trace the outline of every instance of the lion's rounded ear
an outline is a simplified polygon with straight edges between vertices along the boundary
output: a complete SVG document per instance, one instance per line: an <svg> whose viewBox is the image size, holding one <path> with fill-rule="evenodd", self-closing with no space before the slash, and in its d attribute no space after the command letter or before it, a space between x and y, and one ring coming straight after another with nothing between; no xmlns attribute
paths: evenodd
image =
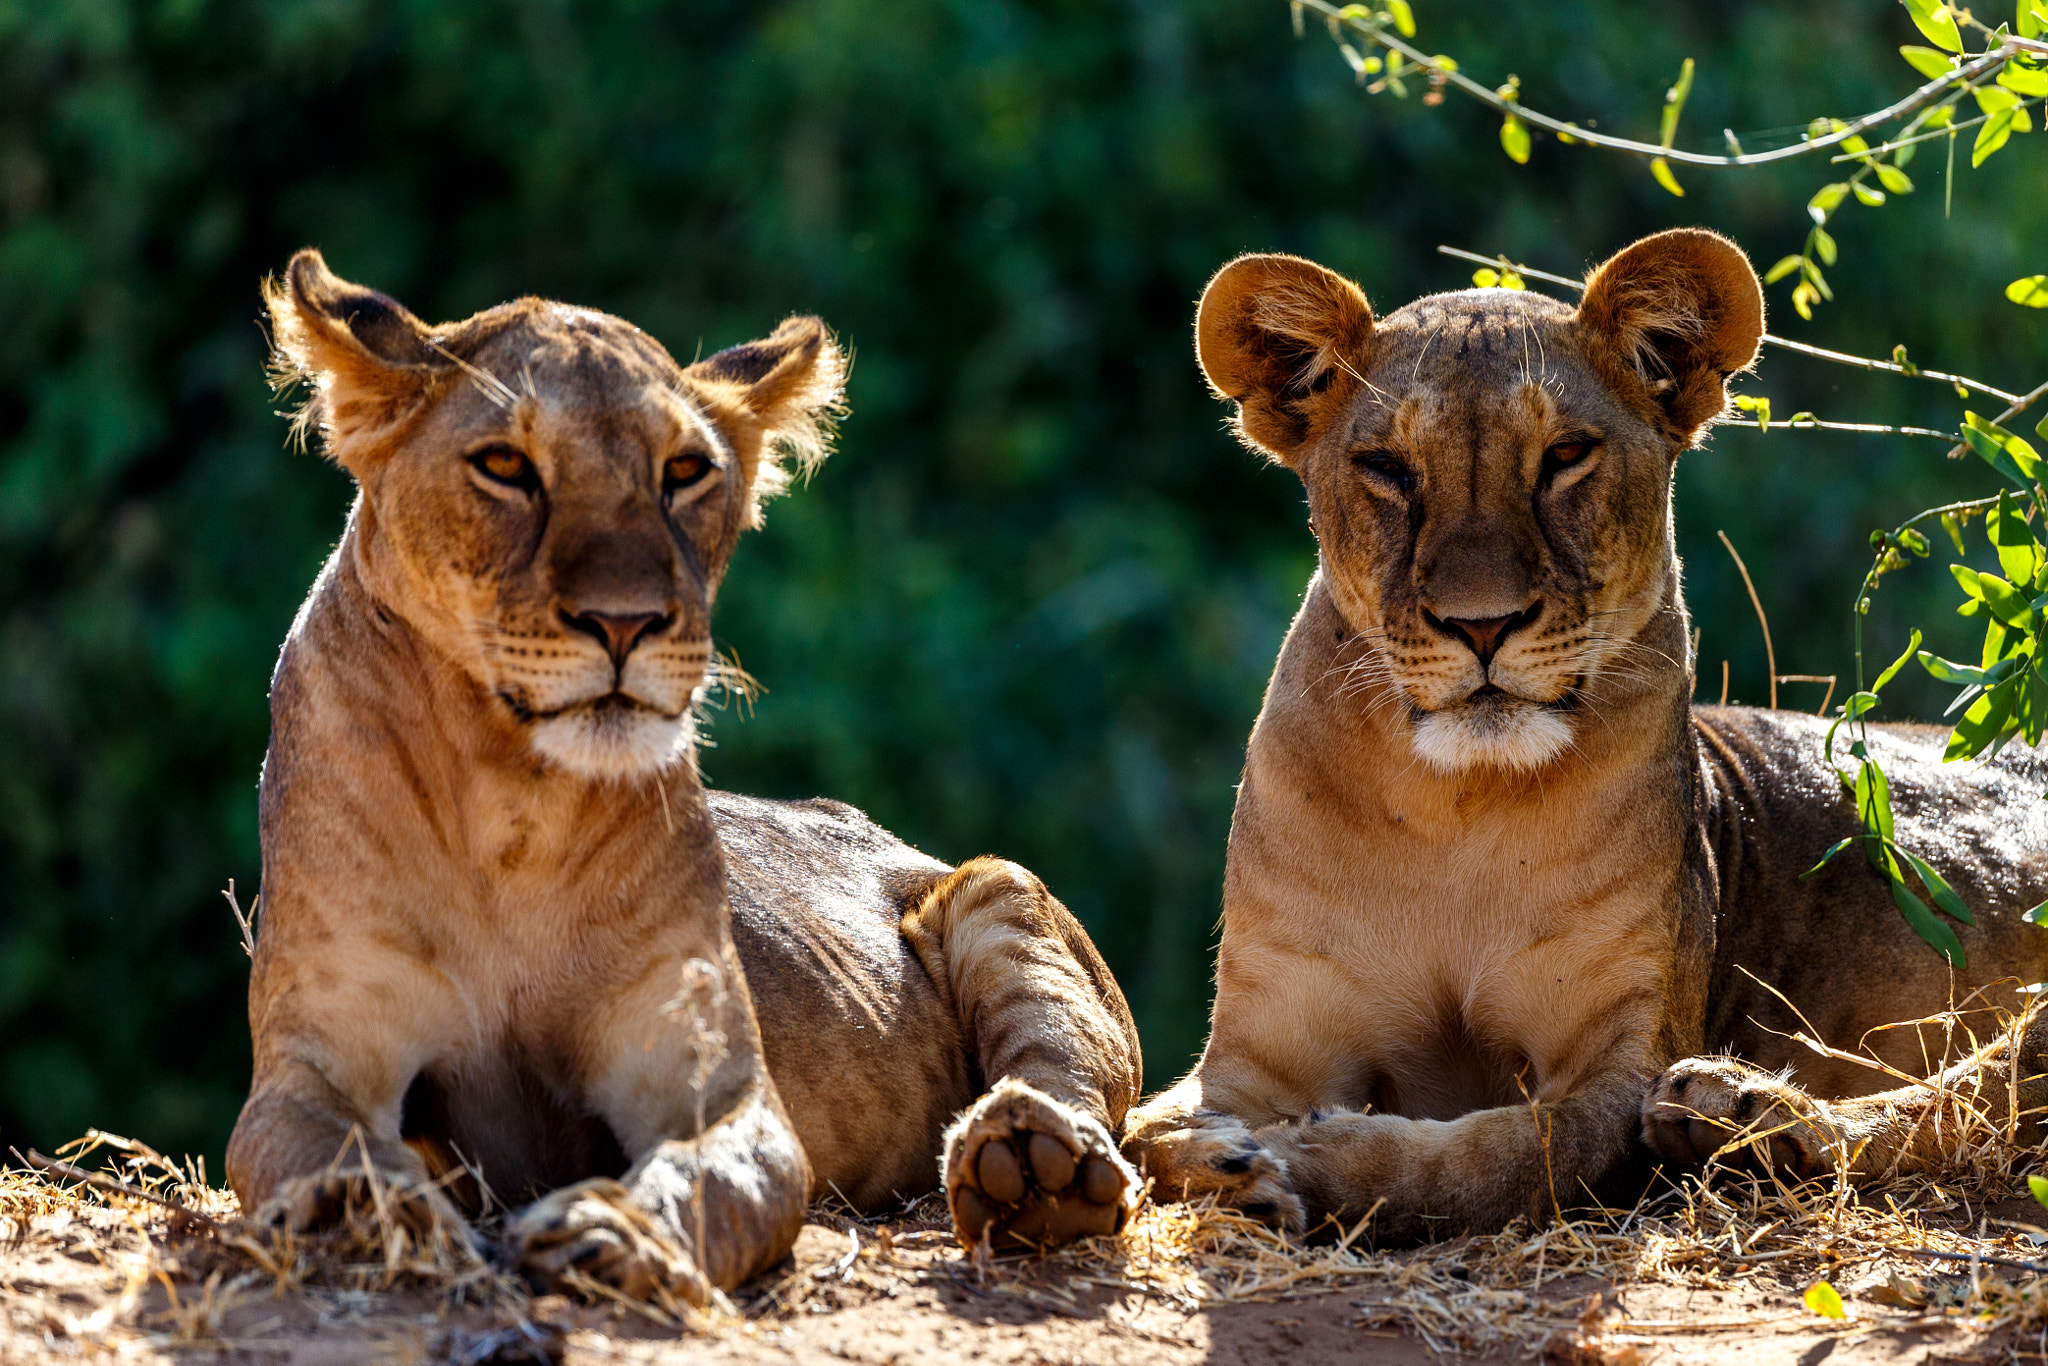
<svg viewBox="0 0 2048 1366"><path fill-rule="evenodd" d="M1590 273L1578 315L1579 325L1605 342L1623 368L1643 384L1687 443L1726 407L1725 379L1750 368L1757 356L1765 326L1764 299L1760 282L1747 257L1735 243L1711 230L1680 228L1641 238Z"/></svg>
<svg viewBox="0 0 2048 1366"><path fill-rule="evenodd" d="M431 331L407 309L384 294L341 279L328 268L320 252L309 247L295 254L281 279L266 279L263 290L273 329L273 374L280 386L299 381L310 381L315 391L295 423L296 431L321 430L331 455L352 470L378 443L356 438L372 436L411 409L428 379L451 364L426 343Z"/></svg>
<svg viewBox="0 0 2048 1366"><path fill-rule="evenodd" d="M1353 282L1311 261L1283 253L1241 256L1220 269L1203 290L1196 317L1196 346L1199 363L1214 393L1238 404L1237 429L1247 444L1285 462L1325 423L1355 386L1370 346L1374 317L1364 294Z"/></svg>
<svg viewBox="0 0 2048 1366"><path fill-rule="evenodd" d="M785 319L768 338L727 348L692 364L683 373L692 380L713 384L734 395L759 426L760 437L753 456L742 451L742 458L754 462L745 472L751 484L752 521L758 525L760 502L785 490L792 475L781 460L793 460L797 473L808 474L828 455L835 420L842 412L848 357L819 317L797 314Z"/></svg>

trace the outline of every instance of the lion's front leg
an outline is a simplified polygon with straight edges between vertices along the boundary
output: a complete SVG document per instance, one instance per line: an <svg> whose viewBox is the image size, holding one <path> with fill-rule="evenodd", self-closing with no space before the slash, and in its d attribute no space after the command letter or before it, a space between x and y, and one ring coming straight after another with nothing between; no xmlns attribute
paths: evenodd
<svg viewBox="0 0 2048 1366"><path fill-rule="evenodd" d="M556 1191L511 1217L505 1230L511 1260L542 1286L588 1291L590 1280L633 1298L673 1298L699 1307L782 1259L794 1244L810 1194L812 1171L766 1068L750 998L729 945L720 957L688 959L680 977L658 969L610 1003L588 1024L593 1047L605 1050L588 1086L597 1108L635 1159L621 1180L592 1179Z"/></svg>
<svg viewBox="0 0 2048 1366"><path fill-rule="evenodd" d="M665 1296L700 1308L711 1301L713 1290L736 1287L785 1256L801 1228L810 1179L809 1165L773 1093L763 1086L738 1111L695 1138L664 1140L642 1156L620 1181L597 1177L556 1191L513 1215L505 1233L515 1264L544 1287L581 1290L580 1281L592 1280L635 1299L659 1300Z"/></svg>
<svg viewBox="0 0 2048 1366"><path fill-rule="evenodd" d="M1210 1198L1262 1221L1298 1234L1305 1228L1305 1208L1293 1185L1286 1160L1260 1142L1244 1119L1204 1105L1199 1072L1140 1106L1130 1116L1123 1150L1148 1180L1155 1199L1180 1201Z"/></svg>
<svg viewBox="0 0 2048 1366"><path fill-rule="evenodd" d="M1263 1148L1285 1162L1312 1228L1330 1219L1348 1229L1365 1219L1367 1239L1382 1245L1432 1242L1462 1234L1495 1232L1519 1217L1537 1224L1563 1210L1587 1203L1604 1178L1625 1160L1634 1143L1641 1084L1617 1074L1554 1101L1482 1109L1445 1122L1381 1114L1340 1112L1260 1128L1254 1133Z"/></svg>

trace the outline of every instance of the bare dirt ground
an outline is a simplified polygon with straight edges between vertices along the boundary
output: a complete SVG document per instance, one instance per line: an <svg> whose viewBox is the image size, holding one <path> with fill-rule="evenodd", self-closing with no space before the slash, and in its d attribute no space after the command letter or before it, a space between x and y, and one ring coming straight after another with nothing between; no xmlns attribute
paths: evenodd
<svg viewBox="0 0 2048 1366"><path fill-rule="evenodd" d="M113 1173L194 1212L191 1218L152 1202L17 1170L0 1173L0 1362L226 1360L266 1363L637 1363L930 1362L1143 1364L1302 1361L1420 1363L1462 1357L1580 1363L1723 1363L2000 1362L2042 1360L2048 1351L2048 1279L1983 1259L2029 1262L2045 1213L2027 1197L1990 1199L2014 1183L1899 1183L1855 1197L1825 1182L1787 1189L1726 1174L1708 1187L1689 1182L1634 1210L1387 1256L1364 1249L1362 1241L1291 1244L1229 1213L1181 1206L1148 1206L1125 1233L1049 1256L978 1264L963 1255L930 1199L893 1220L855 1221L820 1210L788 1261L719 1309L701 1313L533 1296L482 1261L452 1261L372 1218L323 1240L295 1240L236 1219L231 1195L157 1173L133 1152ZM1823 1280L1841 1293L1843 1317L1823 1317L1805 1298Z"/></svg>

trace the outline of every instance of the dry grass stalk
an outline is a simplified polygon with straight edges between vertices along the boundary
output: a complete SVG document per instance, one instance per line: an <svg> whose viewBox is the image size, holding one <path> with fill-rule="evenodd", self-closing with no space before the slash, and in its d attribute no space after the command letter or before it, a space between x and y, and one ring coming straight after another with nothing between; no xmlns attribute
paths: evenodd
<svg viewBox="0 0 2048 1366"><path fill-rule="evenodd" d="M1230 1210L1202 1204L1146 1205L1118 1237L1089 1240L1045 1257L975 1264L953 1242L942 1198L933 1195L882 1222L826 1201L811 1216L847 1238L843 1253L751 1287L745 1314L627 1303L615 1308L670 1330L729 1331L937 1280L1016 1297L1055 1314L1089 1316L1093 1292L1148 1295L1185 1309L1350 1294L1362 1327L1408 1330L1438 1351L1590 1349L1780 1321L1635 1320L1559 1281L1586 1277L1613 1288L1656 1284L1720 1289L1761 1278L1792 1294L1823 1278L1912 1316L1899 1322L1959 1322L1978 1330L2048 1328L2048 1279L1996 1265L2029 1262L2032 1249L2014 1225L1991 1229L1983 1207L2025 1189L2022 1175L2043 1153L2017 1145L2016 1075L2008 1064L1935 1090L1925 1127L1948 1157L1938 1173L1895 1171L1849 1185L1845 1152L1830 1176L1801 1183L1746 1163L1768 1133L1733 1134L1704 1179L1688 1177L1623 1210L1586 1210L1547 1224L1393 1253L1372 1249L1370 1217L1304 1245ZM110 1185L80 1186L35 1171L0 1171L0 1246L18 1245L34 1230L88 1209L118 1210L146 1239L140 1260L109 1246L107 1265L122 1269L123 1290L69 1326L82 1336L153 1332L156 1343L219 1344L227 1312L266 1288L277 1297L313 1287L371 1296L403 1285L437 1292L446 1307L498 1305L524 1323L528 1291L491 1263L462 1231L420 1219L401 1191L372 1176L350 1192L339 1227L310 1236L240 1218L232 1195L209 1185L202 1165L173 1163L145 1145L97 1131L59 1151L74 1168L93 1156L111 1164ZM1995 1031L1970 1028L1979 1011L1961 1010L1914 1023L1931 1039L1929 1072L2003 1038L2010 1059L2024 1018L1997 1017ZM148 1324L133 1323L140 1294L153 1277L165 1287L169 1304ZM693 1005L717 983L691 980L678 1000ZM583 1290L595 1303L617 1300L595 1284ZM174 1229L180 1207L202 1216ZM1802 1041L1837 1058L1807 1030Z"/></svg>

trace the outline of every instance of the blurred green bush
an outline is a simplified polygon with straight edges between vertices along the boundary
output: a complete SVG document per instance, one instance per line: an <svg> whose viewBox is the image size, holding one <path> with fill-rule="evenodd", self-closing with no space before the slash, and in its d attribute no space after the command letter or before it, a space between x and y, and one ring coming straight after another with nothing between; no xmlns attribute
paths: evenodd
<svg viewBox="0 0 2048 1366"><path fill-rule="evenodd" d="M341 528L347 481L284 441L264 380L255 283L302 243L430 317L455 317L522 292L559 296L627 315L684 356L761 334L791 310L822 313L857 351L841 452L743 548L718 613L720 639L769 689L750 718L719 716L705 769L714 783L770 795L843 797L943 858L996 850L1034 866L1087 922L1134 1002L1156 1086L1200 1047L1232 785L1268 667L1314 557L1296 484L1233 446L1190 356L1191 305L1209 271L1240 249L1295 249L1355 275L1383 308L1469 278L1432 248L1446 241L1570 271L1672 223L1718 226L1766 262L1797 246L1818 167L1700 178L1676 201L1631 162L1542 143L1526 168L1504 159L1487 110L1367 98L1323 39L1293 40L1285 7L1228 0L811 0L767 5L643 0L15 0L0 4L0 1140L47 1146L95 1125L217 1155L248 1078L243 955L219 889L256 887L255 801L269 668L296 604ZM1912 82L1893 49L1915 39L1903 9L1879 0L1642 7L1611 0L1516 7L1431 0L1421 39L1490 83L1517 73L1529 103L1613 130L1647 132L1682 56L1700 59L1688 127L1734 127L1750 146L1883 103ZM1725 527L1759 576L1784 672L1838 672L1870 527L1975 486L1929 442L1729 429L1681 466L1678 514L1707 677L1728 657L1738 699L1764 696L1762 652L1746 598L1713 533ZM1949 224L1932 174L1912 203L1841 220L1840 302L1787 335L2010 381L2042 370L2048 319L1998 298L2005 281L2047 267L2048 164L2028 147L1958 181ZM1952 423L1941 391L1770 356L1752 390L1826 417ZM1939 568L1888 581L1871 623L1878 655L1909 620L1950 624Z"/></svg>

